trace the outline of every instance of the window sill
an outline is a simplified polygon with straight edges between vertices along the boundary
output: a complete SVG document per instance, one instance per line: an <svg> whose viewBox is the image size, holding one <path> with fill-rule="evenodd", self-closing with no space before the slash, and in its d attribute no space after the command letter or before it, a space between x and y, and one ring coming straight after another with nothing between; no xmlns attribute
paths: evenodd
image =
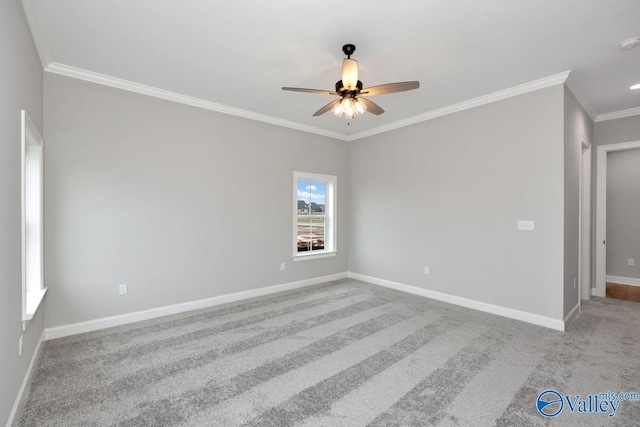
<svg viewBox="0 0 640 427"><path fill-rule="evenodd" d="M332 257L336 256L337 252L338 251L328 251L324 252L307 254L297 254L293 255L293 262L312 260L312 259L316 259Z"/></svg>
<svg viewBox="0 0 640 427"><path fill-rule="evenodd" d="M48 288L44 288L37 291L27 292L26 297L26 305L25 312L22 317L22 321L28 321L32 319L40 306L42 301L43 300Z"/></svg>

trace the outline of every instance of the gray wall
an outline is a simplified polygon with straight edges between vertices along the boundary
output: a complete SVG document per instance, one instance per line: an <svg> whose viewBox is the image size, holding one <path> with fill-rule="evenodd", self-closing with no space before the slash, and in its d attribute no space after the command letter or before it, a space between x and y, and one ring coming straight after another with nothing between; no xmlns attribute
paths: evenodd
<svg viewBox="0 0 640 427"><path fill-rule="evenodd" d="M632 116L632 117L603 121L594 123L593 133L594 137L593 142L596 146L636 141L640 141L640 116ZM596 190L597 174L597 167L596 169L597 156L595 148L592 153L593 160L592 167L592 253L592 287L595 287L595 274L596 256L595 249L596 245L601 243L596 241L597 208L596 207L598 202Z"/></svg>
<svg viewBox="0 0 640 427"><path fill-rule="evenodd" d="M0 84L0 202L2 206L0 212L0 426L6 423L43 328L42 307L24 334L24 353L22 357L18 357L18 342L22 331L21 312L21 189L20 110L25 109L38 128L42 131L42 68L23 13L19 0L9 0L0 2Z"/></svg>
<svg viewBox="0 0 640 427"><path fill-rule="evenodd" d="M607 243L606 274L629 278L640 279L640 149L633 149L624 151L612 152L607 155ZM629 258L636 260L634 266L628 266Z"/></svg>
<svg viewBox="0 0 640 427"><path fill-rule="evenodd" d="M565 147L564 154L564 193L565 197L564 202L564 316L566 317L579 302L579 259L580 255L579 240L580 230L579 226L580 204L580 168L582 152L582 141L590 143L592 139L593 123L569 89L565 85L564 108L564 115L565 119L564 128Z"/></svg>
<svg viewBox="0 0 640 427"><path fill-rule="evenodd" d="M349 203L350 271L558 319L563 319L564 170L564 85L559 85L349 143ZM535 219L535 232L517 231L516 226L518 219ZM432 268L429 277L423 274L424 265Z"/></svg>
<svg viewBox="0 0 640 427"><path fill-rule="evenodd" d="M46 314L47 327L63 325L347 271L347 145L336 140L196 108L47 73L45 79L46 196L46 278L50 288ZM338 253L337 257L292 263L292 170L338 175ZM118 296L118 284L129 284L128 296ZM286 262L287 270L280 271L280 262Z"/></svg>

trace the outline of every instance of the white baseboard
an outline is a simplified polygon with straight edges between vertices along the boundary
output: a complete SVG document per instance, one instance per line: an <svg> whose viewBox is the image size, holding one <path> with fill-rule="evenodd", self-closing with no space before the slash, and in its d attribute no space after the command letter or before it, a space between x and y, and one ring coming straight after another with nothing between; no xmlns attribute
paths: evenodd
<svg viewBox="0 0 640 427"><path fill-rule="evenodd" d="M618 276L606 275L606 282L621 284L635 286L640 286L640 279L635 278L631 278Z"/></svg>
<svg viewBox="0 0 640 427"><path fill-rule="evenodd" d="M521 321L561 331L565 331L565 321L508 308L465 298L404 284L368 276L352 272L348 272L348 277L354 279L381 286L449 303Z"/></svg>
<svg viewBox="0 0 640 427"><path fill-rule="evenodd" d="M82 333L94 331L160 317L214 306L237 301L305 287L327 282L347 278L347 272L334 274L251 290L168 306L103 318L45 329L45 340L49 340Z"/></svg>
<svg viewBox="0 0 640 427"><path fill-rule="evenodd" d="M14 424L15 418L24 401L25 396L25 392L27 387L30 383L33 369L38 358L40 354L41 345L45 340L45 331L43 330L36 345L35 349L24 378L19 390L7 422L6 426L9 427Z"/></svg>
<svg viewBox="0 0 640 427"><path fill-rule="evenodd" d="M573 308L567 315L564 320L565 327L575 319L580 313L580 305L578 302Z"/></svg>
<svg viewBox="0 0 640 427"><path fill-rule="evenodd" d="M344 272L335 274L230 294L163 307L92 320L78 323L49 328L43 331L44 341L108 328L180 313L271 294L284 291L297 289L348 277L365 282L469 308L562 331L578 307L575 306L564 321L492 304L482 302L448 294L351 272Z"/></svg>

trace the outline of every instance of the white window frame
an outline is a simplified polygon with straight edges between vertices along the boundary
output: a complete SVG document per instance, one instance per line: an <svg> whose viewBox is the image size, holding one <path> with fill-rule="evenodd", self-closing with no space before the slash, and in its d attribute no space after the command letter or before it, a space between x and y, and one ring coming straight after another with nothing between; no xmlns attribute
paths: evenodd
<svg viewBox="0 0 640 427"><path fill-rule="evenodd" d="M293 171L293 231L292 235L293 261L301 261L336 256L337 252L337 223L336 219L337 205L337 177L332 175ZM321 182L325 184L325 249L306 252L298 252L298 236L297 232L298 204L297 188L299 180L308 181Z"/></svg>
<svg viewBox="0 0 640 427"><path fill-rule="evenodd" d="M41 303L47 290L44 284L43 216L43 140L36 127L28 116L25 110L21 110L21 188L22 254L22 321L26 322L32 319Z"/></svg>

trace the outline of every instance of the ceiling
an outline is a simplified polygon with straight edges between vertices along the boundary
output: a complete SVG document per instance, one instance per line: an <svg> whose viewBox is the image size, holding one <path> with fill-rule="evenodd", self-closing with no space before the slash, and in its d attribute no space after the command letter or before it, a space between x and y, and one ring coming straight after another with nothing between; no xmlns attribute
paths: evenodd
<svg viewBox="0 0 640 427"><path fill-rule="evenodd" d="M98 1L74 0L22 0L45 69L111 84L118 81L121 87L149 87L199 102L213 109L347 139L383 128L462 102L571 70L567 83L593 119L640 114L640 90L630 91L629 86L640 81L640 47L626 52L618 49L622 40L640 36L640 0L409 0L392 2L356 0L346 1L254 0L221 1L201 0L120 0ZM360 75L365 87L398 81L419 80L422 86L418 90L370 98L387 111L378 117L367 113L354 119L350 125L329 113L317 118L311 114L333 99L333 96L281 91L282 85L332 90L340 75L343 43L355 43Z"/></svg>

